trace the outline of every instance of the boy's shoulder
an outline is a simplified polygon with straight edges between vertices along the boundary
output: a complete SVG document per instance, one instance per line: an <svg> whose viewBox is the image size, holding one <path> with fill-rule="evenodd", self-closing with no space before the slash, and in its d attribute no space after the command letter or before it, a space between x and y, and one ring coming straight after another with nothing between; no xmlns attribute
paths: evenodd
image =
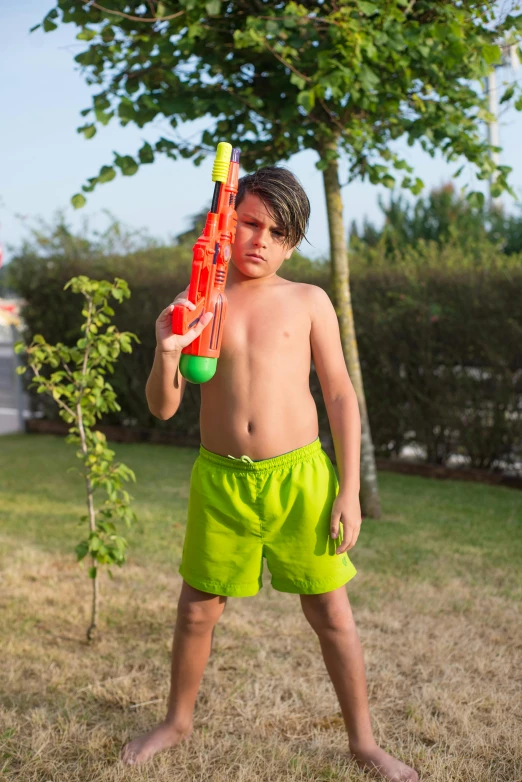
<svg viewBox="0 0 522 782"><path fill-rule="evenodd" d="M303 308L307 309L312 320L315 313L317 315L326 309L334 309L329 297L325 290L319 286L309 283L286 280L284 280L284 289L289 293L294 294L301 303Z"/></svg>
<svg viewBox="0 0 522 782"><path fill-rule="evenodd" d="M310 283L289 281L290 280L284 280L288 285L288 289L292 290L305 296L311 301L320 301L321 299L325 300L325 299L329 300L328 294L319 286Z"/></svg>
<svg viewBox="0 0 522 782"><path fill-rule="evenodd" d="M333 309L333 305L326 291L320 286L308 283L297 283L300 287L300 292L310 309L310 314L319 313L322 311Z"/></svg>
<svg viewBox="0 0 522 782"><path fill-rule="evenodd" d="M320 324L326 315L331 319L333 315L337 318L333 304L329 296L322 287L309 283L289 281L284 281L288 283L286 290L296 295L298 302L300 302L303 309L306 309L310 317L311 324L315 321Z"/></svg>

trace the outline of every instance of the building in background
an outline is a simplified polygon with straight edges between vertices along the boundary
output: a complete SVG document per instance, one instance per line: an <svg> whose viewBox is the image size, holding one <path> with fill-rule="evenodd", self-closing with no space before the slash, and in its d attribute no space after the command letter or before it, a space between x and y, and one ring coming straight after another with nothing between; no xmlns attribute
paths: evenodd
<svg viewBox="0 0 522 782"><path fill-rule="evenodd" d="M20 314L22 306L26 303L21 299L10 299L0 298L0 435L5 434L25 431L25 419L30 416L27 396L23 391L21 376L16 373L16 368L21 364L19 355L14 352L14 345L21 337L20 333L23 326L23 322Z"/></svg>

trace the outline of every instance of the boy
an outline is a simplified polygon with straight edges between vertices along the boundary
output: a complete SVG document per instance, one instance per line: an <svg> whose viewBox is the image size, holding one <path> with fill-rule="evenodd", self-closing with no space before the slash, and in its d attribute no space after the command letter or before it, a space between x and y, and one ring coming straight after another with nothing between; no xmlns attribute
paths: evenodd
<svg viewBox="0 0 522 782"><path fill-rule="evenodd" d="M344 585L357 573L346 553L356 543L361 523L359 496L360 419L356 395L346 369L335 311L326 293L317 286L285 280L276 273L304 237L310 213L309 200L295 176L283 167L266 167L239 180L236 207L238 222L226 287L228 309L216 375L201 386L200 452L192 471L186 534L180 570L183 580L174 635L169 702L165 720L148 733L123 746L121 758L126 765L145 762L157 752L188 738L192 731L192 716L199 685L211 651L214 626L223 612L228 597L253 596L262 586L263 556L272 575L272 586L279 591L298 593L305 617L318 635L325 663L337 694L348 733L350 753L360 767L372 770L385 780L418 782L417 773L378 747L371 730L363 655ZM206 312L197 326L182 336L171 334L171 315L174 303L194 307L186 297L188 287L161 313L156 323L157 348L145 391L150 411L163 421L172 417L179 407L187 381L177 372L182 348L192 342L210 322L213 314ZM319 443L317 411L309 387L310 360L314 361L326 404L339 467L340 485L331 462ZM342 543L336 548L342 522Z"/></svg>

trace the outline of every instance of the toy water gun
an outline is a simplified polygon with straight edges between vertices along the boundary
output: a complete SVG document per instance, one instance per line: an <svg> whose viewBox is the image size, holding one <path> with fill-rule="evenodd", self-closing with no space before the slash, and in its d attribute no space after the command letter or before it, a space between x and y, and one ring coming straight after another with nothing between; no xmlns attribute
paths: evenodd
<svg viewBox="0 0 522 782"><path fill-rule="evenodd" d="M213 311L213 317L208 325L195 340L182 350L179 366L180 374L192 383L202 383L211 379L215 374L221 346L223 331L227 310L227 300L225 289L228 268L235 236L237 219L235 204L238 187L239 162L240 150L232 147L230 143L218 143L213 169L212 179L215 183L212 203L203 232L193 247L193 258L190 284L187 297L196 307L191 311L184 305L175 305L172 314L172 334L184 334L195 326L206 311Z"/></svg>

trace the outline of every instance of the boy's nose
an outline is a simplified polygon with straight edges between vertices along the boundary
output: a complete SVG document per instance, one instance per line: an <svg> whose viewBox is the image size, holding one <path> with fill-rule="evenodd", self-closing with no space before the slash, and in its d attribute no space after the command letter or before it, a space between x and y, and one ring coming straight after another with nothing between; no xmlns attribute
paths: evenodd
<svg viewBox="0 0 522 782"><path fill-rule="evenodd" d="M253 243L255 246L259 246L266 247L267 241L268 233L265 228L263 231L259 231L254 238Z"/></svg>

